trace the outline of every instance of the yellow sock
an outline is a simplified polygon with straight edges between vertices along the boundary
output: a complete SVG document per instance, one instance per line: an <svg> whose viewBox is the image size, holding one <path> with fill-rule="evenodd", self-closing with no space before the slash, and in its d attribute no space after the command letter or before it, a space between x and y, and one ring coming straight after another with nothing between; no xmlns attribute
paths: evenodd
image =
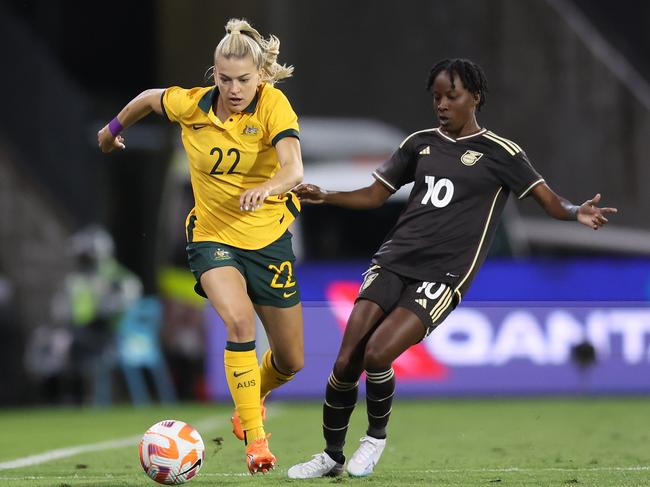
<svg viewBox="0 0 650 487"><path fill-rule="evenodd" d="M260 392L262 400L274 389L288 382L294 378L295 374L286 375L276 369L272 360L272 352L269 348L264 355L260 365L261 385Z"/></svg>
<svg viewBox="0 0 650 487"><path fill-rule="evenodd" d="M244 343L227 342L224 358L225 370L228 385L248 443L260 437L265 436L261 414L260 403L260 373L255 350L255 341Z"/></svg>

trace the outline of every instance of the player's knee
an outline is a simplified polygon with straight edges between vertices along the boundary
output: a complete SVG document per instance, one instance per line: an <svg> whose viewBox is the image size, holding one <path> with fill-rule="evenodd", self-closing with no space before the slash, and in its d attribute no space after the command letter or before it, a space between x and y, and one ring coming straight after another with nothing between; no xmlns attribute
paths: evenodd
<svg viewBox="0 0 650 487"><path fill-rule="evenodd" d="M289 369L292 374L295 374L302 370L304 366L304 355L301 354L300 356L295 358L293 362L290 365Z"/></svg>
<svg viewBox="0 0 650 487"><path fill-rule="evenodd" d="M229 335L233 338L241 340L248 340L251 336L255 337L255 332L256 326L253 317L248 315L248 313L238 312L232 312L227 315L222 317L229 331Z"/></svg>
<svg viewBox="0 0 650 487"><path fill-rule="evenodd" d="M334 375L338 380L346 382L353 382L357 380L360 373L356 373L353 361L346 355L339 355L336 360L334 365L333 370Z"/></svg>
<svg viewBox="0 0 650 487"><path fill-rule="evenodd" d="M275 365L279 372L286 375L293 375L299 372L304 366L304 356L302 354L280 359L274 356L274 361Z"/></svg>
<svg viewBox="0 0 650 487"><path fill-rule="evenodd" d="M364 370L383 370L388 368L391 366L391 362L390 358L383 348L376 347L369 344L365 350L364 359Z"/></svg>

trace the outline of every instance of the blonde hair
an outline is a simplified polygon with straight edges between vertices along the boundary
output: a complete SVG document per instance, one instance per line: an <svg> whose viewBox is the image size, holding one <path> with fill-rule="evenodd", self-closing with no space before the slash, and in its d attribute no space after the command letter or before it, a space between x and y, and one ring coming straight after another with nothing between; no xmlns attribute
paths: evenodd
<svg viewBox="0 0 650 487"><path fill-rule="evenodd" d="M261 71L261 80L272 85L281 80L292 76L294 66L281 65L276 61L279 54L280 41L276 36L270 35L268 39L264 39L257 30L252 27L246 20L233 18L229 20L225 27L226 33L215 49L214 58L222 56L228 59L232 57L240 59L250 55L255 65Z"/></svg>

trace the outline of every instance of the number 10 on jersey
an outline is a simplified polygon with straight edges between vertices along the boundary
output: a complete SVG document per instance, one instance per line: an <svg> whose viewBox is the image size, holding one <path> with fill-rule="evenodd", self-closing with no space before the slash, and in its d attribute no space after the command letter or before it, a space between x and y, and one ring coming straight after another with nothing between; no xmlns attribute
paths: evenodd
<svg viewBox="0 0 650 487"><path fill-rule="evenodd" d="M425 176L425 181L427 185L427 191L422 200L421 203L425 205L430 202L434 206L438 208L443 208L449 204L453 196L454 190L454 186L450 179L442 178L436 181L435 176ZM444 196L440 197L444 188Z"/></svg>

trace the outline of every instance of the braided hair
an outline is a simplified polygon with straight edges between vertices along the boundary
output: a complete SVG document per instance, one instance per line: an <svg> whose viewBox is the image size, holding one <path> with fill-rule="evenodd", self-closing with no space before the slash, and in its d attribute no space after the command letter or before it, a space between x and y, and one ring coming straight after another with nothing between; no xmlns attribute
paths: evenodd
<svg viewBox="0 0 650 487"><path fill-rule="evenodd" d="M477 107L478 112L485 102L488 89L487 80L483 69L477 64L467 59L457 58L455 59L445 59L434 65L431 69L427 80L426 89L430 92L435 79L443 71L448 73L453 87L454 74L457 74L465 88L474 95L478 94L480 98Z"/></svg>

